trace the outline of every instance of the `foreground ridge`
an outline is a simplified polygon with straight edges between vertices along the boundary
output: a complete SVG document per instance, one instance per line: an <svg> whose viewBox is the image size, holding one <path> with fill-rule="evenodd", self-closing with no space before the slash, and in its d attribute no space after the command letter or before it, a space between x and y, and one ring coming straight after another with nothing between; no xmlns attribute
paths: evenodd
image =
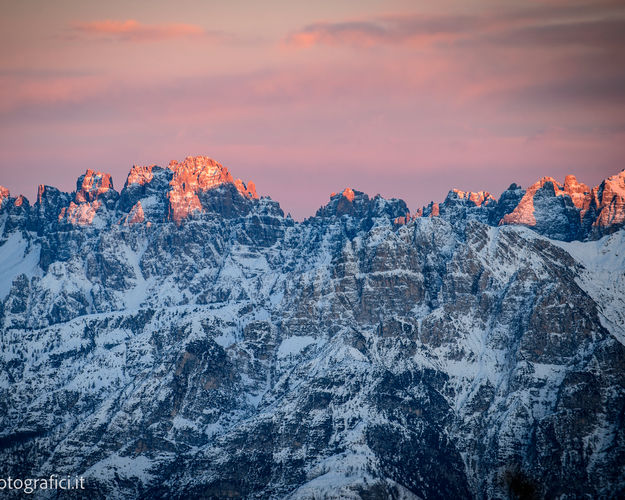
<svg viewBox="0 0 625 500"><path fill-rule="evenodd" d="M296 223L270 198L257 196L254 184L236 180L224 166L207 157L190 157L166 166L134 166L118 193L109 174L87 170L71 194L41 185L34 205L0 187L0 477L82 476L91 498L515 498L525 496L541 498L617 497L625 495L625 231L623 227L624 171L590 189L569 175L562 184L548 177L525 189L514 184L497 199L486 192L450 191L445 200L411 213L403 200L372 197L352 187L335 194L311 218Z"/></svg>

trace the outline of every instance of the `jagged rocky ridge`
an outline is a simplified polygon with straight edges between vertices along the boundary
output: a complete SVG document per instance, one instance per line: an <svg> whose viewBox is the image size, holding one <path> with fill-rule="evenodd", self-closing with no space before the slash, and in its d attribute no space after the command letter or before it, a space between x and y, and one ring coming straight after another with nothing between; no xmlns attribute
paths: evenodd
<svg viewBox="0 0 625 500"><path fill-rule="evenodd" d="M225 167L203 156L162 167L133 167L120 194L114 190L110 175L89 171L79 178L74 194L43 185L34 204L0 189L0 224L0 477L43 477L51 473L83 475L93 498L397 498L616 497L625 493L625 349L624 171L591 190L568 176L563 186L548 177L525 190L513 184L497 201L486 193L450 192L446 200L411 215L405 203L346 189L303 223L293 222L269 197L258 198L253 184L234 180Z"/></svg>

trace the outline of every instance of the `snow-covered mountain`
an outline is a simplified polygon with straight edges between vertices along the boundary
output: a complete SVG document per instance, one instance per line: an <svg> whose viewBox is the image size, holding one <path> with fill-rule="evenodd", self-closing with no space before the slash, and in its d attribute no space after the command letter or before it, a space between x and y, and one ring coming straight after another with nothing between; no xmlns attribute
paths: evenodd
<svg viewBox="0 0 625 500"><path fill-rule="evenodd" d="M87 170L72 194L41 185L34 205L0 187L0 477L44 477L53 474L83 475L91 498L525 498L619 497L625 494L625 230L625 170L590 189L569 175L563 184L546 177L525 190L514 184L497 199L487 193L450 192L445 200L411 213L403 200L372 197L348 187L302 223L285 217L277 202L257 195L253 184L234 179L225 167L206 157L188 158L165 167L133 167L120 193L108 174Z"/></svg>

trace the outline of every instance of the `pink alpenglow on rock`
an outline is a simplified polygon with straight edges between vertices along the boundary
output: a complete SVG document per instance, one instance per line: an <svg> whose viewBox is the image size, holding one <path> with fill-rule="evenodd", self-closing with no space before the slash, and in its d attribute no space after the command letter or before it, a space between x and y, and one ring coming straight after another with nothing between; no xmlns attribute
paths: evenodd
<svg viewBox="0 0 625 500"><path fill-rule="evenodd" d="M408 213L404 216L400 216L395 218L393 222L397 225L404 225L408 223L411 219L411 217L409 213Z"/></svg>
<svg viewBox="0 0 625 500"><path fill-rule="evenodd" d="M170 183L170 190L167 194L169 202L169 216L178 224L196 210L202 212L203 208L197 194L199 192L206 191L227 183L232 183L245 198L258 199L254 185L251 181L247 187L240 179L234 180L228 169L209 157L202 156L188 157L181 163L173 160L167 167L173 171L173 177Z"/></svg>
<svg viewBox="0 0 625 500"><path fill-rule="evenodd" d="M37 203L40 204L43 202L44 195L46 190L46 186L44 184L40 184L38 185L37 196Z"/></svg>
<svg viewBox="0 0 625 500"><path fill-rule="evenodd" d="M458 189L453 189L453 192L461 199L467 199L473 203L477 206L481 206L485 202L495 201L495 198L488 192L484 191L472 192L468 192L462 191Z"/></svg>
<svg viewBox="0 0 625 500"><path fill-rule="evenodd" d="M342 192L342 195L351 202L355 201L354 200L355 195L353 189L348 187Z"/></svg>
<svg viewBox="0 0 625 500"><path fill-rule="evenodd" d="M154 165L144 166L133 165L128 175L126 182L126 186L133 184L143 185L150 182L153 178L153 172L152 172Z"/></svg>
<svg viewBox="0 0 625 500"><path fill-rule="evenodd" d="M1 208L5 201L6 200L9 198L10 194L9 190L6 188L2 186L0 186L0 206Z"/></svg>
<svg viewBox="0 0 625 500"><path fill-rule="evenodd" d="M92 224L94 218L98 209L100 208L101 204L98 200L91 202L86 202L77 204L71 201L69 207L62 208L59 216L59 220L66 218L71 224L83 226Z"/></svg>
<svg viewBox="0 0 625 500"><path fill-rule="evenodd" d="M538 190L542 188L546 183L551 182L554 187L556 195L560 195L565 194L560 184L553 177L543 177L541 180L530 186L517 206L511 213L505 215L498 224L503 225L511 224L512 225L517 225L536 226L536 219L534 215L534 196Z"/></svg>
<svg viewBox="0 0 625 500"><path fill-rule="evenodd" d="M582 219L584 213L588 210L590 202L590 194L591 190L585 183L580 183L574 175L567 175L564 182L563 191L570 196L573 203L578 209L582 210Z"/></svg>
<svg viewBox="0 0 625 500"><path fill-rule="evenodd" d="M129 225L139 223L145 222L145 217L142 205L139 200L131 209L129 213L125 219L125 223Z"/></svg>
<svg viewBox="0 0 625 500"><path fill-rule="evenodd" d="M619 173L606 179L598 186L592 189L591 196L594 200L599 212L597 217L593 224L596 227L606 227L612 225L619 224L625 221L625 169Z"/></svg>
<svg viewBox="0 0 625 500"><path fill-rule="evenodd" d="M502 218L499 224L520 224L530 226L536 225L536 220L534 214L534 199L536 192L550 181L553 185L556 196L568 195L576 208L580 210L580 218L582 222L593 204L598 215L592 226L601 227L622 223L625 219L625 170L609 178L591 190L587 185L578 181L574 175L567 175L563 186L551 177L545 177L531 186L513 211Z"/></svg>
<svg viewBox="0 0 625 500"><path fill-rule="evenodd" d="M355 197L355 193L353 189L348 187L343 190L338 198L338 200L336 203L336 214L339 215L348 214L352 213L353 209L353 204ZM337 196L336 193L333 193L330 198L332 199Z"/></svg>
<svg viewBox="0 0 625 500"><path fill-rule="evenodd" d="M432 208L430 216L431 217L439 216L440 214L440 210L439 203L436 203L436 202L432 204Z"/></svg>
<svg viewBox="0 0 625 500"><path fill-rule="evenodd" d="M104 194L113 189L113 182L110 174L87 169L84 175L80 176L77 181L77 188L74 201L70 202L69 206L62 208L58 217L59 221L64 219L73 225L83 226L92 224L97 211L102 207L103 203L99 198ZM39 186L38 193L38 200L41 200L45 191L45 186Z"/></svg>
<svg viewBox="0 0 625 500"><path fill-rule="evenodd" d="M250 181L246 186L244 182L240 179L235 179L234 183L240 193L249 198L257 199L258 197L256 191L254 182Z"/></svg>
<svg viewBox="0 0 625 500"><path fill-rule="evenodd" d="M76 203L93 202L102 194L113 188L113 185L111 175L107 173L98 172L88 169L85 174L79 178L76 195Z"/></svg>

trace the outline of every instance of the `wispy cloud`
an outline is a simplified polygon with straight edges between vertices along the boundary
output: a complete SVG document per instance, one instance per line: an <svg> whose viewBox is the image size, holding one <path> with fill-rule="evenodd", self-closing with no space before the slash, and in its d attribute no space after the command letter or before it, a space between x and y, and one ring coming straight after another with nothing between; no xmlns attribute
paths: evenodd
<svg viewBox="0 0 625 500"><path fill-rule="evenodd" d="M296 32L290 34L285 40L286 44L301 47L307 47L320 44L334 45L371 46L382 44L421 44L445 40L449 41L476 27L477 19L466 16L434 16L406 15L360 21L331 22L323 22L311 24Z"/></svg>
<svg viewBox="0 0 625 500"><path fill-rule="evenodd" d="M144 24L132 19L122 21L118 20L102 20L74 23L71 28L72 34L88 38L95 38L134 42L143 42L167 40L185 38L198 38L202 37L219 38L224 37L220 32L206 30L199 25L178 23L162 24Z"/></svg>
<svg viewBox="0 0 625 500"><path fill-rule="evenodd" d="M562 22L544 23L537 23L520 27L516 29L497 32L486 36L479 41L494 44L504 44L508 46L522 46L526 47L539 46L554 48L565 46L581 46L591 48L603 48L607 49L616 48L620 51L625 44L625 17L610 19L573 20Z"/></svg>
<svg viewBox="0 0 625 500"><path fill-rule="evenodd" d="M625 6L610 0L593 4L591 9L586 5L548 5L528 7L524 9L482 13L478 15L454 15L444 14L428 15L409 13L362 19L312 23L288 35L284 41L287 46L308 47L318 45L367 47L379 45L425 45L429 44L486 45L504 44L508 46L537 46L588 45L596 47L622 46L625 41Z"/></svg>

